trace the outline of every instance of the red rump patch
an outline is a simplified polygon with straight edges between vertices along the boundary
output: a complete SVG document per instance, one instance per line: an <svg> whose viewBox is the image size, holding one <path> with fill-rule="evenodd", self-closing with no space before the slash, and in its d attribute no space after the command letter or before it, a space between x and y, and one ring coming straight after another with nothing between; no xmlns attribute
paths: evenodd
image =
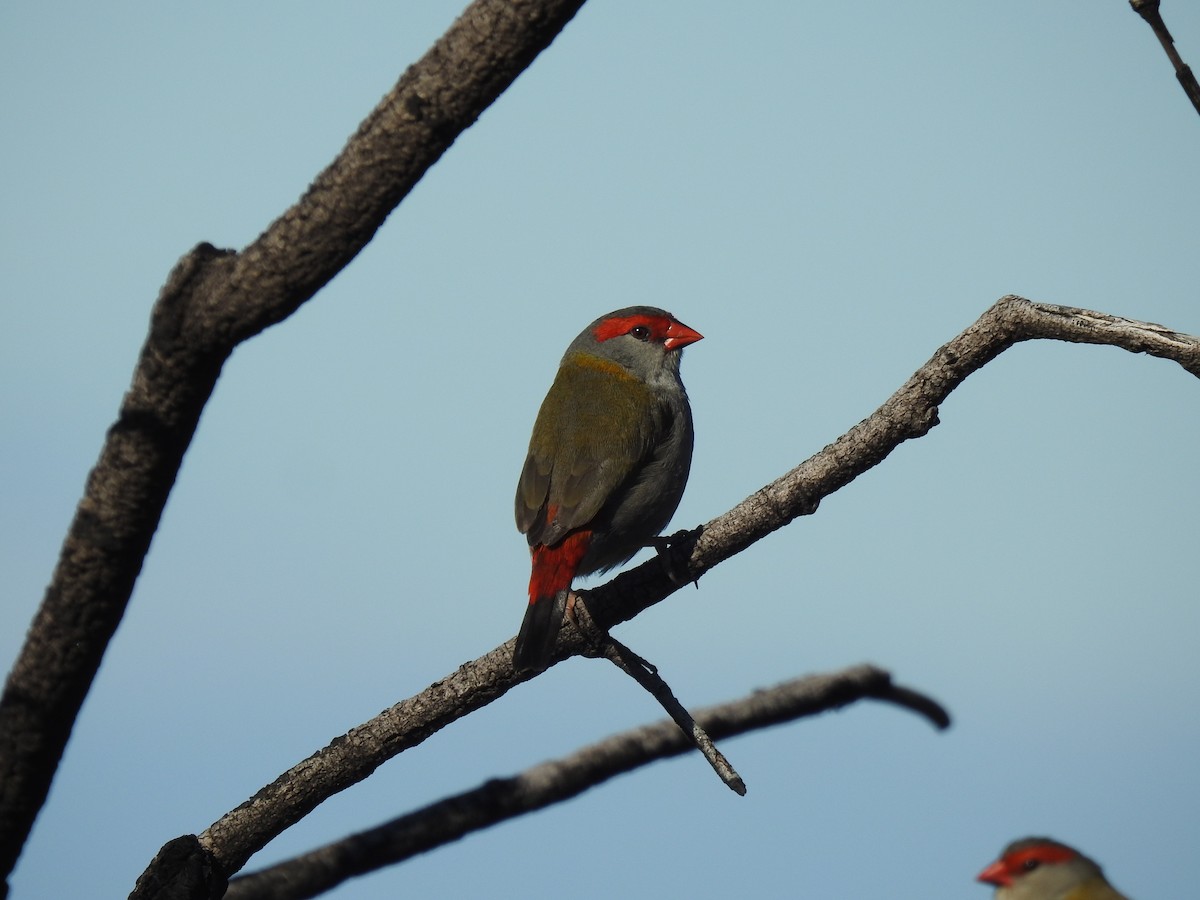
<svg viewBox="0 0 1200 900"><path fill-rule="evenodd" d="M529 587L529 596L531 605L541 599L554 597L558 592L569 588L590 543L591 531L579 531L571 534L558 544L552 546L538 545L531 548L532 570Z"/></svg>
<svg viewBox="0 0 1200 900"><path fill-rule="evenodd" d="M602 342L621 335L628 334L634 327L645 326L650 330L651 339L658 342L663 341L667 336L672 320L664 317L658 317L640 314L630 316L610 318L603 321L594 329L593 333L598 342Z"/></svg>

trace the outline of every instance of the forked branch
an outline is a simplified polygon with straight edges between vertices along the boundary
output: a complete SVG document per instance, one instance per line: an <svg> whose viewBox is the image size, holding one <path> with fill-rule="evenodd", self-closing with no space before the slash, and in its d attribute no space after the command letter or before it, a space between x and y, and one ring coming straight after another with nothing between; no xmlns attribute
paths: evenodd
<svg viewBox="0 0 1200 900"><path fill-rule="evenodd" d="M699 530L686 558L675 563L674 579L656 558L587 593L587 610L595 622L604 629L628 619L674 592L685 579L694 579L799 516L813 513L821 500L882 461L902 442L926 434L937 422L939 404L972 373L1016 343L1036 338L1109 345L1174 361L1200 378L1200 339L1160 326L1087 310L1037 303L1007 295L985 312L972 326L943 346L886 403L836 441ZM225 874L232 875L261 847L333 794L367 777L375 768L464 715L493 701L527 678L513 673L511 640L334 741L288 771L200 834L200 843ZM591 645L586 637L568 625L561 634L556 659L586 653Z"/></svg>

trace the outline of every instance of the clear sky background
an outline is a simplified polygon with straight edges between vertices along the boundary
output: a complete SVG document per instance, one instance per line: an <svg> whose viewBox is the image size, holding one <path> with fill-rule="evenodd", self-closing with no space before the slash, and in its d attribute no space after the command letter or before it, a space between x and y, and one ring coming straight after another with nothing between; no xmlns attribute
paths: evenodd
<svg viewBox="0 0 1200 900"><path fill-rule="evenodd" d="M123 624L109 650L12 884L17 900L124 896L162 842L200 830L326 742L512 636L521 619L529 562L510 507L532 420L566 343L595 316L627 304L661 304L706 336L682 364L697 423L696 461L675 528L704 523L809 456L874 410L930 355L1007 292L1200 332L1200 125L1151 32L1123 0L989 3L592 1L530 70L444 156L355 262L295 316L236 350L203 417ZM871 704L723 743L750 790L736 798L694 757L655 765L563 804L342 887L337 898L582 897L989 898L973 877L1010 838L1044 831L1089 851L1134 898L1181 897L1194 882L1200 831L1200 606L1198 598L1200 383L1174 364L1113 349L1043 342L1011 349L949 397L937 428L790 525L617 632L659 665L684 703L700 707L794 676L870 661L946 703L956 723L943 735L909 714ZM296 199L380 97L460 12L463 2L7 4L0 8L0 572L0 660L8 669L39 602L82 487L129 380L155 295L177 258L200 240L240 249ZM662 716L652 700L607 664L573 659L437 735L323 806L251 862L256 867ZM1163 9L1185 59L1200 67L1200 6L1168 1Z"/></svg>

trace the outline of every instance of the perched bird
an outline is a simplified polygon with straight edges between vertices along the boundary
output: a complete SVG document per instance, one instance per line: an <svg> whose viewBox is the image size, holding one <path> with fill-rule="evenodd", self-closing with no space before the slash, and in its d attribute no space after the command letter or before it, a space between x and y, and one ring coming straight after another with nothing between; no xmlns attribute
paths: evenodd
<svg viewBox="0 0 1200 900"><path fill-rule="evenodd" d="M543 670L549 663L563 619L573 577L607 570L628 560L664 529L680 502L689 473L693 444L693 423L688 399L679 375L681 350L703 337L662 309L639 306L616 310L594 321L570 343L537 417L516 492L515 516L518 529L526 535L532 558L528 607L513 651L516 670Z"/></svg>
<svg viewBox="0 0 1200 900"><path fill-rule="evenodd" d="M1073 848L1046 837L1030 837L1015 841L1006 847L999 858L977 876L978 881L996 886L994 900L1129 900L1113 888L1105 878L1099 865Z"/></svg>

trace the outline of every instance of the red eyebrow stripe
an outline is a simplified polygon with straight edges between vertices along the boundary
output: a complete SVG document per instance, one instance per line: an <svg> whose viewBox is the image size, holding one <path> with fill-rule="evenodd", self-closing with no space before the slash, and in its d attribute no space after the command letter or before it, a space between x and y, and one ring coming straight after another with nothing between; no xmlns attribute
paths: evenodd
<svg viewBox="0 0 1200 900"><path fill-rule="evenodd" d="M1066 847L1051 845L1039 845L1014 852L1005 857L1003 861L1010 872L1018 873L1026 861L1033 859L1043 863L1060 863L1068 861L1076 855L1074 851Z"/></svg>
<svg viewBox="0 0 1200 900"><path fill-rule="evenodd" d="M635 327L643 325L649 328L654 339L661 340L666 334L670 322L664 318L638 314L630 316L611 318L603 321L594 329L593 333L598 342L603 342L614 337L626 334Z"/></svg>

